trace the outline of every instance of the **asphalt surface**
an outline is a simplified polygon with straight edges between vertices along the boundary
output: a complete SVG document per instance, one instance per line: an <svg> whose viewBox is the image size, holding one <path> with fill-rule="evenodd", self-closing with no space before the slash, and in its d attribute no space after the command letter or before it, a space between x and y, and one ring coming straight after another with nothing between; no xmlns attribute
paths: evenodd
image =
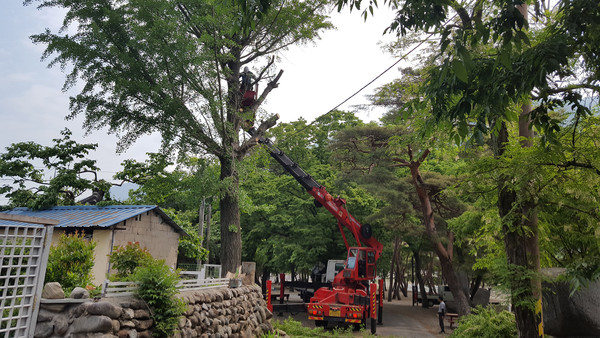
<svg viewBox="0 0 600 338"><path fill-rule="evenodd" d="M408 297L390 302L385 301L383 305L383 319L381 325L377 325L376 332L376 336L389 337L422 338L441 337L448 335L452 331L446 326L446 334L439 334L439 327L437 315L437 306L426 309L419 306L412 306L411 295L409 292ZM274 314L274 320L283 320L290 316L299 321L306 327L315 328L314 321L308 320L306 312L288 313L283 312L281 316L277 313ZM302 302L296 292L286 290L290 295L289 303ZM367 322L367 332L371 332L370 323L370 318ZM361 332L356 332L355 336L361 336ZM334 327L328 326L327 330L332 330ZM277 293L280 291L275 291L272 293Z"/></svg>

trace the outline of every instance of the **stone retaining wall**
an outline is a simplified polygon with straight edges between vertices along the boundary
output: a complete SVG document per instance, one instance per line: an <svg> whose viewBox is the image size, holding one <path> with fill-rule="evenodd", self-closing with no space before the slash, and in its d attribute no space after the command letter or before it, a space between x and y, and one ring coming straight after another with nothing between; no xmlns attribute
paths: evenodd
<svg viewBox="0 0 600 338"><path fill-rule="evenodd" d="M185 314L185 318L181 318L179 325L180 331L175 337L255 337L273 330L271 323L272 313L268 310L259 286L254 285L237 288L225 288L211 289L204 291L183 292L180 296L188 305L188 309Z"/></svg>
<svg viewBox="0 0 600 338"><path fill-rule="evenodd" d="M34 337L44 338L49 337L96 337L100 338L119 337L151 337L153 324L151 314L144 301L131 297L104 298L95 300L87 299L87 291L83 289L75 289L70 296L77 298L65 299L63 291L49 291L45 286L44 298L39 313ZM178 296L189 305L185 315L179 319L179 332L174 337L254 337L272 331L271 321L272 315L262 297L260 287L253 285L233 289L225 287L213 289L184 292Z"/></svg>

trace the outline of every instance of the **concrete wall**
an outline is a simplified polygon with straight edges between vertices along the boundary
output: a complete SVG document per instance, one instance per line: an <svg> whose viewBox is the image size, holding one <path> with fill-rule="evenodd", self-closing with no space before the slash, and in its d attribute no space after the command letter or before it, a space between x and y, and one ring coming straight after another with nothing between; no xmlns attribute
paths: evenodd
<svg viewBox="0 0 600 338"><path fill-rule="evenodd" d="M168 266L176 268L179 235L174 228L164 222L160 216L152 210L148 212L127 220L117 226L115 231L114 242L114 247L125 245L129 242L139 242L141 246L147 248L151 255L156 259L164 259Z"/></svg>

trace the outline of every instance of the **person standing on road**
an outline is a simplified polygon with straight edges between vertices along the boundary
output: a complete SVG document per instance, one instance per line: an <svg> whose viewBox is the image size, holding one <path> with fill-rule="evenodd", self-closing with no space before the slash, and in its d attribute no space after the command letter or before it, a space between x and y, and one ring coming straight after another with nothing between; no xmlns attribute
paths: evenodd
<svg viewBox="0 0 600 338"><path fill-rule="evenodd" d="M440 333L445 333L444 324L444 318L446 310L446 305L442 297L438 297L439 304L438 313L440 329L441 329Z"/></svg>

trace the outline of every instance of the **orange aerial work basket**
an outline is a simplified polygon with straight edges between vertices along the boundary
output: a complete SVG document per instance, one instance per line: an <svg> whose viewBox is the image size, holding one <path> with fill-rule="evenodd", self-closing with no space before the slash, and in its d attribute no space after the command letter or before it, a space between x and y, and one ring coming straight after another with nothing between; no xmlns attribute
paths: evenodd
<svg viewBox="0 0 600 338"><path fill-rule="evenodd" d="M253 91L249 90L245 92L242 98L242 106L243 106L247 107L253 105L256 100L257 95L256 91Z"/></svg>

